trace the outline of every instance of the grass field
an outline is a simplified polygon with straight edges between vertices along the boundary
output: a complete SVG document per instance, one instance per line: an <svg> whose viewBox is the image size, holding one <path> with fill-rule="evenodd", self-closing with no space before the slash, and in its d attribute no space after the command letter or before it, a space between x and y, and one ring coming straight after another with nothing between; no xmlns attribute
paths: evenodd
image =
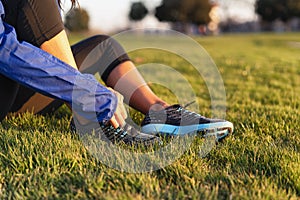
<svg viewBox="0 0 300 200"><path fill-rule="evenodd" d="M34 116L30 113L5 119L0 125L0 199L300 199L300 93L300 33L295 33L283 34L229 35L213 37L199 37L195 38L208 52L216 63L223 78L226 90L227 102L227 119L235 124L235 133L218 145L204 158L200 158L198 154L197 141L177 160L172 164L160 170L140 174L120 172L104 165L92 156L85 148L79 139L73 136L68 129L70 114L67 108L63 107L53 116ZM132 53L132 59L139 64L150 62L163 62L175 68L183 73L197 90L197 101L201 105L200 112L206 115L210 116L210 99L203 81L193 78L194 73L189 71L189 66L179 58L164 56L159 52L147 50ZM154 85L153 90L164 99L170 102L176 102L168 90ZM130 114L137 123L141 122L143 115L131 110Z"/></svg>

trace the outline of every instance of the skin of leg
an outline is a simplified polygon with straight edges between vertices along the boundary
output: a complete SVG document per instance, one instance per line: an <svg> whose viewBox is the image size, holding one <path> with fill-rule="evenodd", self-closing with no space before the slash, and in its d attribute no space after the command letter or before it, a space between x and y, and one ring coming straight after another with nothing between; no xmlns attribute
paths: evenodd
<svg viewBox="0 0 300 200"><path fill-rule="evenodd" d="M160 110L170 105L161 99L155 94L153 92L147 84L135 66L131 61L127 61L122 63L112 70L108 77L106 84L122 94L126 103L129 103L130 106L136 109L146 115L150 110Z"/></svg>

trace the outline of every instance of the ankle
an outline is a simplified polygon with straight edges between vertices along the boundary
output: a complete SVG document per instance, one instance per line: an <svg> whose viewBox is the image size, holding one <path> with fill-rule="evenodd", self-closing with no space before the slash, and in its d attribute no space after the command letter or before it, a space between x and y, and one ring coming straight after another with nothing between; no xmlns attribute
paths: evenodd
<svg viewBox="0 0 300 200"><path fill-rule="evenodd" d="M152 105L151 106L149 110L150 111L159 111L163 110L169 106L170 105L164 102L159 102L157 103L156 103Z"/></svg>

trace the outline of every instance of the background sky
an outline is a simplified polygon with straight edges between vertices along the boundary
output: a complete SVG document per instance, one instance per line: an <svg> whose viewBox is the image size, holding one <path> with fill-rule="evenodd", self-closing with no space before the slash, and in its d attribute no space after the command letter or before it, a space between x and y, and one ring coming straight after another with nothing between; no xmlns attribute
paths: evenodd
<svg viewBox="0 0 300 200"><path fill-rule="evenodd" d="M110 32L121 29L127 27L130 23L128 16L129 9L132 2L135 2L135 0L110 0L106 1L102 0L79 0L80 6L88 11L90 18L90 28L104 32ZM244 21L256 19L254 12L253 4L255 0L220 0L216 1L220 4L220 15L221 19L226 19L228 16L236 18ZM147 17L143 22L145 23L139 23L139 26L148 27L164 27L164 25L158 23L154 17ZM151 10L160 4L161 0L145 0L143 1L147 6L150 11ZM66 12L70 6L69 0L65 0L64 8Z"/></svg>

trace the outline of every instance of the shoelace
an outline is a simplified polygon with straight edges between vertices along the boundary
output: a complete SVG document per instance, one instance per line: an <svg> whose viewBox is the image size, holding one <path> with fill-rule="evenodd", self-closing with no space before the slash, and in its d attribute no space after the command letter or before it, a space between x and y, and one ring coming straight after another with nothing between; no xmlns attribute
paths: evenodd
<svg viewBox="0 0 300 200"><path fill-rule="evenodd" d="M184 110L185 109L191 105L195 103L196 103L195 99L194 101L192 101L183 106Z"/></svg>
<svg viewBox="0 0 300 200"><path fill-rule="evenodd" d="M198 114L185 109L186 108L196 102L194 101L191 102L183 106L177 104L169 107L164 110L160 111L154 111L152 112L150 111L143 121L141 125L145 125L153 123L159 123L176 124L180 123L181 125L182 120L185 122L190 122L194 121L194 123L198 123L197 121L201 120L201 115Z"/></svg>
<svg viewBox="0 0 300 200"><path fill-rule="evenodd" d="M119 127L118 128L114 128L112 125L108 124L103 124L102 123L101 128L106 137L110 140L116 141L118 142L125 138L127 135L127 131L126 131Z"/></svg>
<svg viewBox="0 0 300 200"><path fill-rule="evenodd" d="M188 103L182 107L184 109L182 109L183 111L183 115L184 113L186 117L187 114L189 117L196 118L201 118L202 116L197 113L187 110L186 109L187 107L195 103L196 103L195 99L194 101L192 101Z"/></svg>
<svg viewBox="0 0 300 200"><path fill-rule="evenodd" d="M202 116L194 112L186 110L187 107L195 103L197 101L193 101L183 106L178 105L178 107L168 111L168 115L173 118L179 119L183 117L186 118L198 118Z"/></svg>

